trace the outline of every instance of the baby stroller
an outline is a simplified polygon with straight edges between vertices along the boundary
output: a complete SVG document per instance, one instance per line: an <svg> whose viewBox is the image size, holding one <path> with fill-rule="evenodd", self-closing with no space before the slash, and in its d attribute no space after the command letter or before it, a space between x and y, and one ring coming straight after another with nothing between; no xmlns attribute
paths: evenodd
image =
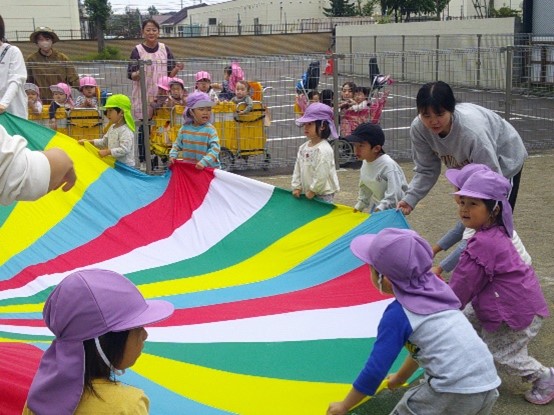
<svg viewBox="0 0 554 415"><path fill-rule="evenodd" d="M311 61L306 72L303 74L301 79L296 83L296 96L294 109L296 114L302 115L309 103L309 92L317 90L318 84L319 84L320 72L320 61Z"/></svg>
<svg viewBox="0 0 554 415"><path fill-rule="evenodd" d="M372 83L369 95L370 103L371 101L370 110L370 121L375 124L379 123L382 112L390 92L386 87L394 82L390 75L384 75L380 73L376 58L372 57L369 61L369 76Z"/></svg>

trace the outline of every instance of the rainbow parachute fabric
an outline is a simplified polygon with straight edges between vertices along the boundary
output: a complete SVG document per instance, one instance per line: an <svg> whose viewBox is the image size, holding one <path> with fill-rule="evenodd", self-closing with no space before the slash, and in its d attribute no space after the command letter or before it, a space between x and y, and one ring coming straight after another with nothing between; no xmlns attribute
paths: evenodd
<svg viewBox="0 0 554 415"><path fill-rule="evenodd" d="M0 407L20 411L28 385L42 353L53 337L42 321L42 305L53 288L70 272L84 268L107 268L123 274L133 281L146 298L160 298L171 301L177 310L172 317L147 329L150 335L140 359L120 380L145 390L150 399L152 415L176 413L202 415L245 414L324 414L329 402L343 398L370 353L381 314L390 301L372 288L367 267L351 254L349 244L354 236L377 232L386 227L408 227L403 215L392 210L373 215L353 214L351 208L295 198L287 191L245 177L218 170L196 171L192 165L177 164L166 176L149 176L125 166L97 158L96 150L78 145L73 139L22 119L3 114L0 122L10 133L26 136L32 149L63 148L74 161L79 182L70 192L55 191L35 202L19 202L0 210L0 374L10 368L15 377L0 376ZM393 369L397 369L404 357L399 357Z"/></svg>

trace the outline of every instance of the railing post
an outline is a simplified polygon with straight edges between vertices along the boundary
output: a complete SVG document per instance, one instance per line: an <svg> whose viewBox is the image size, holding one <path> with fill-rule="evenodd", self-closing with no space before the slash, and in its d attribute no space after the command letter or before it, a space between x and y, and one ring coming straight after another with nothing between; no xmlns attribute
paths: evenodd
<svg viewBox="0 0 554 415"><path fill-rule="evenodd" d="M480 88L480 84L481 72L480 74L481 68L481 47L482 35L478 33L477 38L477 60L476 64L477 68L477 77L476 82L477 88Z"/></svg>
<svg viewBox="0 0 554 415"><path fill-rule="evenodd" d="M436 35L436 44L435 63L435 81L438 81L439 79L439 59L440 39L440 35Z"/></svg>
<svg viewBox="0 0 554 415"><path fill-rule="evenodd" d="M511 117L512 91L513 71L513 61L514 47L509 45L506 49L506 74L505 97L505 113L504 117L508 122Z"/></svg>
<svg viewBox="0 0 554 415"><path fill-rule="evenodd" d="M333 95L333 104L334 120L335 124L339 130L339 134L340 136L339 113L339 94L337 91L339 91L338 72L338 58L344 58L344 55L339 55L334 52L331 56L333 63L333 91L335 91ZM339 169L339 155L338 146L334 146L334 153L335 163L336 169Z"/></svg>
<svg viewBox="0 0 554 415"><path fill-rule="evenodd" d="M402 81L405 81L406 77L406 57L405 45L406 37L407 36L403 35L401 36L402 40L402 44L401 49L402 53L401 62L401 77Z"/></svg>
<svg viewBox="0 0 554 415"><path fill-rule="evenodd" d="M142 133L144 146L145 158L146 171L149 175L152 171L152 162L150 152L150 123L148 109L148 97L146 85L146 78L144 66L147 65L151 65L152 61L148 61L138 60L140 78L139 82L141 91L142 115Z"/></svg>

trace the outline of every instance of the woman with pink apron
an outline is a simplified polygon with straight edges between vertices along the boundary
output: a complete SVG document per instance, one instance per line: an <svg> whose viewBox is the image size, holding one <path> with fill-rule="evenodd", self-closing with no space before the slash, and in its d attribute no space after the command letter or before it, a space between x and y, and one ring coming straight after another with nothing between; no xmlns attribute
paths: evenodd
<svg viewBox="0 0 554 415"><path fill-rule="evenodd" d="M144 71L147 95L147 102L149 97L155 97L157 94L157 84L159 79L163 76L175 77L179 71L185 67L182 63L176 63L170 49L164 44L158 41L160 31L160 27L158 23L150 18L142 23L142 35L144 39L143 43L136 46L133 50L130 58L133 62L130 63L128 69L128 78L133 81L131 98L133 115L136 121L143 121L142 99L140 85L140 72L137 60L152 60L152 65L144 65ZM141 163L145 161L146 150L144 144L143 127L141 122L138 137L139 160ZM148 110L148 120L152 119L153 110L149 105Z"/></svg>

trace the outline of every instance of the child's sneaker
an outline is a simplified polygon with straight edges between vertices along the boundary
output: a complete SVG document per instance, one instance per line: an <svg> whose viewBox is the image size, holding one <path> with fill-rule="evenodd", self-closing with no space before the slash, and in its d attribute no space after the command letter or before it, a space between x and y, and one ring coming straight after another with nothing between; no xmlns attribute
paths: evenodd
<svg viewBox="0 0 554 415"><path fill-rule="evenodd" d="M545 377L541 377L534 382L532 389L525 393L525 398L526 400L534 404L541 405L547 404L554 399L554 368L549 368L548 373Z"/></svg>

